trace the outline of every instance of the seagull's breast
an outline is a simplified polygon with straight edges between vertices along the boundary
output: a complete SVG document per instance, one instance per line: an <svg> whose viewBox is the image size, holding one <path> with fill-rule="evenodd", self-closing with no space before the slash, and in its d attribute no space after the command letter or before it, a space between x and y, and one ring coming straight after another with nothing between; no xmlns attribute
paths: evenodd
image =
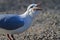
<svg viewBox="0 0 60 40"><path fill-rule="evenodd" d="M14 32L12 33L21 33L28 29L30 26L32 22L32 19L29 17L27 17L23 19L24 21L24 26L21 27L15 30L13 30Z"/></svg>

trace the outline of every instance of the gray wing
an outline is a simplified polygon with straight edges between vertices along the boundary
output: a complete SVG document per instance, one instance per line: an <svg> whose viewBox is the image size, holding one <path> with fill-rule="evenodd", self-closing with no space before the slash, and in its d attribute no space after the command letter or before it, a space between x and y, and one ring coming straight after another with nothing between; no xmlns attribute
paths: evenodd
<svg viewBox="0 0 60 40"><path fill-rule="evenodd" d="M23 19L21 18L17 15L0 15L0 28L8 30L14 30L23 26L24 26L24 21L20 19Z"/></svg>

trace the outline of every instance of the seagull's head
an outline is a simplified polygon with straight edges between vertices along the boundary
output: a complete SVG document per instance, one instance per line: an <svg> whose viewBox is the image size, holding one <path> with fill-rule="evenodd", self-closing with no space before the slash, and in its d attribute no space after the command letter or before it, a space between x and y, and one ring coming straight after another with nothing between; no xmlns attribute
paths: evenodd
<svg viewBox="0 0 60 40"><path fill-rule="evenodd" d="M32 4L28 6L27 10L29 13L30 14L36 15L37 14L41 12L42 10L41 5L39 4Z"/></svg>

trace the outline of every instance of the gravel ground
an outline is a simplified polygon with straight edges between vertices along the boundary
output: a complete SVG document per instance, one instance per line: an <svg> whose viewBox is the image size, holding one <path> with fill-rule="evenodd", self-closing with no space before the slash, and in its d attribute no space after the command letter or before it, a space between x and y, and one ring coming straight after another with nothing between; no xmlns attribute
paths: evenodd
<svg viewBox="0 0 60 40"><path fill-rule="evenodd" d="M53 10L49 10L40 14L34 19L33 23L30 28L26 31L20 34L14 34L14 38L17 40L60 40L60 11L59 13L60 9L59 11ZM7 35L0 34L0 40L7 40L9 39L5 36Z"/></svg>

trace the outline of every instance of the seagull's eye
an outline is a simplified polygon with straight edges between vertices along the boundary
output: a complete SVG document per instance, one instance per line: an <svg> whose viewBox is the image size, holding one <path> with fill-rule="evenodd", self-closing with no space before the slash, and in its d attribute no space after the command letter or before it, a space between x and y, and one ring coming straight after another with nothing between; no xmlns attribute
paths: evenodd
<svg viewBox="0 0 60 40"><path fill-rule="evenodd" d="M33 6L29 7L32 8L33 8Z"/></svg>

